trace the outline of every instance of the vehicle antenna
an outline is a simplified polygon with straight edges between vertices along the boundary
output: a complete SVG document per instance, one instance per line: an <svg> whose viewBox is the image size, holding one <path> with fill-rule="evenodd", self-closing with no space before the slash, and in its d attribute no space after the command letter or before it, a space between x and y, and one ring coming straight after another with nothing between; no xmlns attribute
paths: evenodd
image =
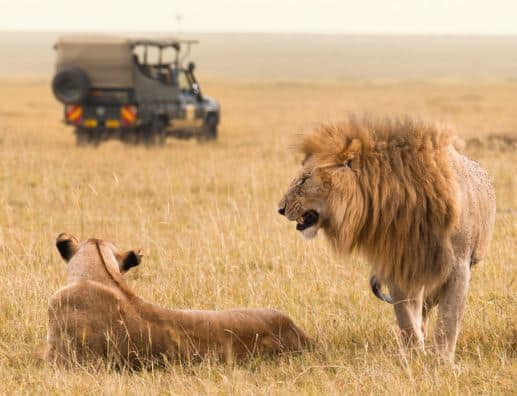
<svg viewBox="0 0 517 396"><path fill-rule="evenodd" d="M182 27L181 25L184 18L181 14L176 14L175 18L177 22L177 33L180 34L182 33Z"/></svg>

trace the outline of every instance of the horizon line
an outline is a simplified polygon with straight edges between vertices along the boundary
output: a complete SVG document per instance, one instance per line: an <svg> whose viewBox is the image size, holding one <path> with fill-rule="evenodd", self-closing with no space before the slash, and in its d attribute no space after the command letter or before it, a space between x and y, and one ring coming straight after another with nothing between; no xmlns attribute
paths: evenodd
<svg viewBox="0 0 517 396"><path fill-rule="evenodd" d="M58 29L54 30L48 29L8 29L0 28L0 33L43 33L74 34L78 33L85 34L171 34L175 35L194 34L249 34L272 35L303 35L326 36L391 36L395 37L399 36L414 37L509 37L517 37L517 32L512 33L492 32L393 32L343 32L321 31L251 31L237 30L233 31L213 30L187 30L183 29L180 31L173 29L169 31L165 30L137 30L133 31L129 30L106 30L98 29L94 30L88 29Z"/></svg>

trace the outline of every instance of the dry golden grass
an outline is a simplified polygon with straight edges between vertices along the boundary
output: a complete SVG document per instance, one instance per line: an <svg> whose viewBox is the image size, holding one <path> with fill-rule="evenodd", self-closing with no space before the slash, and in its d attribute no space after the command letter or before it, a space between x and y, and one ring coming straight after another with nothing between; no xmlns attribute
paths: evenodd
<svg viewBox="0 0 517 396"><path fill-rule="evenodd" d="M96 148L76 148L71 130L60 123L62 107L52 98L47 81L0 81L0 387L3 393L55 393L156 394L160 393L317 394L375 393L404 394L434 393L443 394L515 394L517 390L517 313L516 309L517 211L517 151L479 147L469 153L484 164L493 178L497 193L497 224L489 258L475 269L457 352L457 366L454 370L437 362L433 356L404 355L397 345L395 320L390 306L375 299L368 289L368 267L362 259L338 260L331 254L322 237L310 242L304 241L286 221L276 214L276 203L299 166L299 158L288 149L295 136L319 122L336 119L349 111L386 115L406 114L455 124L463 137L486 136L493 133L516 133L517 83L463 84L402 83L394 85L324 84L252 84L212 81L203 88L222 102L223 116L220 140L214 144L170 140L165 147L149 149L110 142ZM93 236L113 240L120 248L143 247L146 256L142 265L127 276L130 286L146 299L168 307L221 308L236 306L270 306L286 312L319 341L317 349L299 356L262 361L256 360L234 367L208 362L199 365L133 373L81 368L66 370L52 368L34 358L46 335L46 306L48 297L64 283L65 268L54 247L54 239L60 231L69 231L83 238Z"/></svg>

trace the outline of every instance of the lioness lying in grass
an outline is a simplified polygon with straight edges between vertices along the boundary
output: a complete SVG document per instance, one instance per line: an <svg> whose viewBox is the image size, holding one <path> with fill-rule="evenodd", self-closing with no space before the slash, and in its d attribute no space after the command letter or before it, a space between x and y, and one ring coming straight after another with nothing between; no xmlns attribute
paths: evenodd
<svg viewBox="0 0 517 396"><path fill-rule="evenodd" d="M310 344L310 338L286 315L271 309L235 309L216 311L165 309L143 301L126 284L121 275L141 262L140 252L131 251L120 253L112 243L95 239L89 239L81 243L72 235L64 233L58 236L56 244L60 254L67 264L68 274L67 285L55 293L49 300L49 320L46 359L57 363L86 362L101 358L110 358L119 363L137 366L157 361L196 360L211 354L227 361L258 355L302 350Z"/></svg>

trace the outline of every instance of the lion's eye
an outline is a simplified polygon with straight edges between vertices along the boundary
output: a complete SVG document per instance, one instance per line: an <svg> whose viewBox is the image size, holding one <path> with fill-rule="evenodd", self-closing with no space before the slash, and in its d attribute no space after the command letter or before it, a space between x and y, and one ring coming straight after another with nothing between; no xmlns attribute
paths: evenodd
<svg viewBox="0 0 517 396"><path fill-rule="evenodd" d="M303 176L297 181L296 186L300 186L304 184L307 179L309 178L309 175L305 175Z"/></svg>

